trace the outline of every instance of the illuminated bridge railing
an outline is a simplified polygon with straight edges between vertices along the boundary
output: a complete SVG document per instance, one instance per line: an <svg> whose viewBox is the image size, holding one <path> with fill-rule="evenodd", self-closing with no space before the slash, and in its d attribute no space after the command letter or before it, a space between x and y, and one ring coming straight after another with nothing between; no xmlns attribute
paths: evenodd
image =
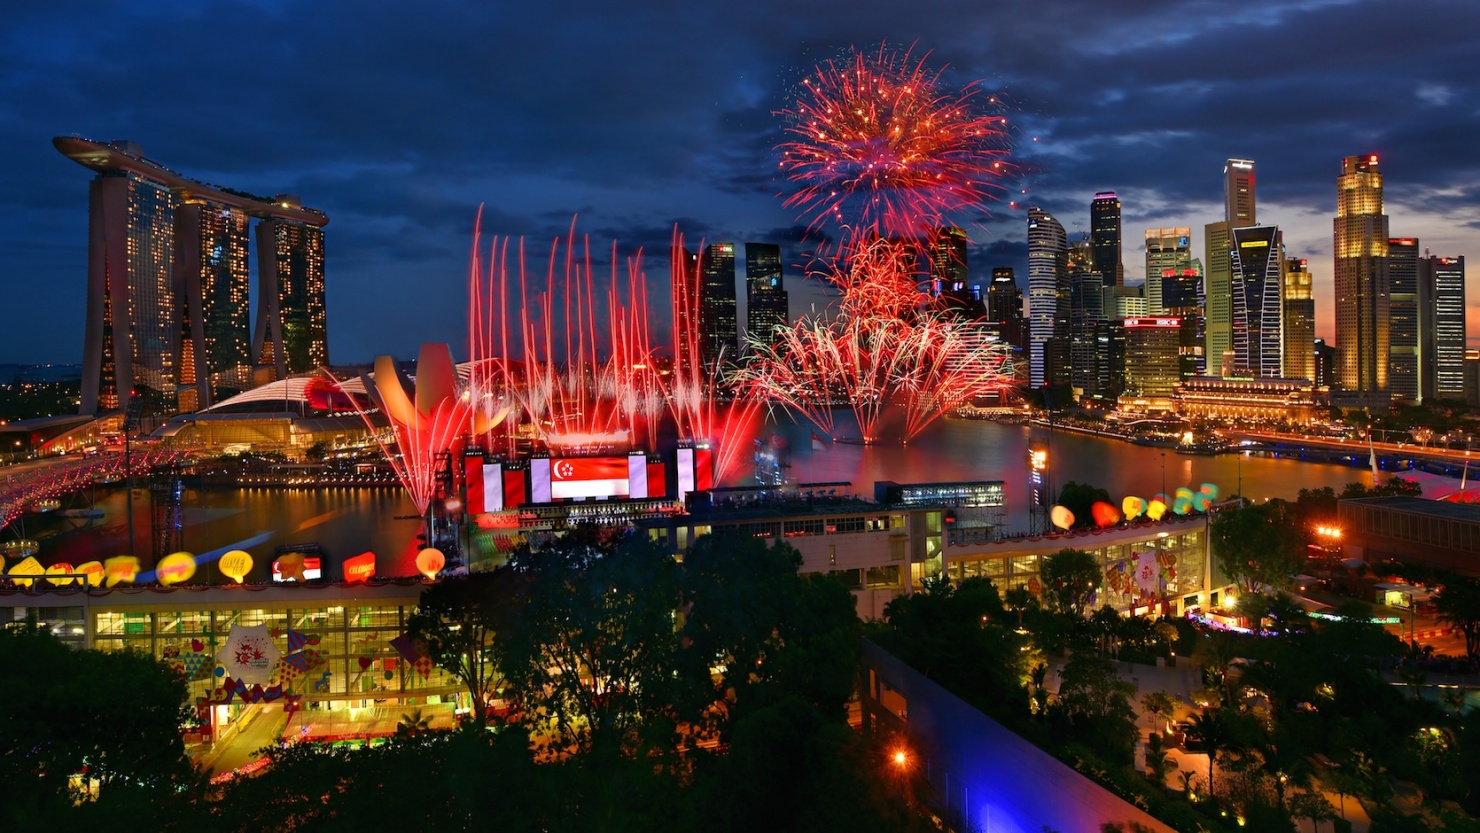
<svg viewBox="0 0 1480 833"><path fill-rule="evenodd" d="M111 452L94 456L61 460L43 467L16 474L0 472L0 529L6 527L39 501L60 497L99 482L121 479L127 475L124 453ZM128 468L136 475L147 473L152 467L177 461L183 456L179 450L154 447L140 449L129 454Z"/></svg>

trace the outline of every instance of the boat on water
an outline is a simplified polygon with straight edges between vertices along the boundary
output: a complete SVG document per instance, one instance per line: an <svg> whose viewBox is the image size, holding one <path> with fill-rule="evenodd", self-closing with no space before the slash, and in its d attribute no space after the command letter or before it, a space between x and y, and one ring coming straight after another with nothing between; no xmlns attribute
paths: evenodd
<svg viewBox="0 0 1480 833"><path fill-rule="evenodd" d="M102 509L94 507L92 508L68 509L59 511L57 514L63 517L74 518L96 519L104 517L105 513Z"/></svg>

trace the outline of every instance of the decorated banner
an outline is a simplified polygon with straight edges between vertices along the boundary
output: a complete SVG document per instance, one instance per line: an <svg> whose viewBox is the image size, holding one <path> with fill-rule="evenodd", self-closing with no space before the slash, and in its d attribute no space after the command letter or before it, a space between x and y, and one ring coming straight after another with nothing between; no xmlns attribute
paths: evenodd
<svg viewBox="0 0 1480 833"><path fill-rule="evenodd" d="M425 643L412 637L408 634L404 634L389 641L390 645L409 663L415 667L422 678L429 677L433 664Z"/></svg>
<svg viewBox="0 0 1480 833"><path fill-rule="evenodd" d="M1135 572L1136 583L1141 592L1141 596L1153 596L1159 591L1160 571L1155 550L1148 549L1137 554Z"/></svg>
<svg viewBox="0 0 1480 833"><path fill-rule="evenodd" d="M274 644L265 625L247 626L233 625L223 647L216 655L217 662L223 667L228 675L240 682L259 684L268 683L272 670L283 654Z"/></svg>

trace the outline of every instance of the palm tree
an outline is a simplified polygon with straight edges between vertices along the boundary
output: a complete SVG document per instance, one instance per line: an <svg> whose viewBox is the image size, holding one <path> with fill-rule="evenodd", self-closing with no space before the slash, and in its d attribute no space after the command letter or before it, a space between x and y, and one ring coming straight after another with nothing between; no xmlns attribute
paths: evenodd
<svg viewBox="0 0 1480 833"><path fill-rule="evenodd" d="M403 714L396 728L396 737L413 737L430 732L430 719L423 715L422 709L418 708L412 712Z"/></svg>
<svg viewBox="0 0 1480 833"><path fill-rule="evenodd" d="M1195 735L1200 739L1208 754L1208 793L1214 795L1214 766L1217 753L1229 748L1231 744L1230 727L1221 709L1206 709L1201 713L1193 715L1188 721L1190 734Z"/></svg>
<svg viewBox="0 0 1480 833"><path fill-rule="evenodd" d="M1406 683L1412 686L1416 700L1421 700L1422 688L1427 676L1424 665L1432 654L1434 649L1430 646L1421 646L1415 641L1411 641L1405 649L1399 670L1399 677Z"/></svg>

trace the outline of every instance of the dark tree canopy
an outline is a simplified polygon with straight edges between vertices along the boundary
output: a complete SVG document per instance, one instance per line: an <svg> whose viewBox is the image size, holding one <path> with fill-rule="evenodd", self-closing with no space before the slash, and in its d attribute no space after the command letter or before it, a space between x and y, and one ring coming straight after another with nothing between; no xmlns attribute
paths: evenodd
<svg viewBox="0 0 1480 833"><path fill-rule="evenodd" d="M1300 566L1299 553L1303 540L1288 514L1286 504L1278 501L1260 505L1249 504L1220 511L1213 519L1211 525L1212 548L1219 568L1245 595L1286 590Z"/></svg>
<svg viewBox="0 0 1480 833"><path fill-rule="evenodd" d="M1068 481L1061 489L1057 503L1072 511L1075 519L1073 527L1082 528L1093 526L1092 507L1096 501L1110 503L1110 496L1106 490L1092 485Z"/></svg>
<svg viewBox="0 0 1480 833"><path fill-rule="evenodd" d="M410 618L407 625L409 634L425 642L434 661L442 668L457 677L468 690L472 701L473 719L480 724L487 723L489 706L501 681L504 644L497 636L511 629L516 609L516 587L514 574L505 570L445 579L422 592L417 611Z"/></svg>
<svg viewBox="0 0 1480 833"><path fill-rule="evenodd" d="M1093 555L1082 550L1067 548L1044 558L1040 570L1040 580L1043 586L1043 596L1047 607L1057 612L1071 614L1076 617L1082 617L1094 598L1102 581L1101 568Z"/></svg>

